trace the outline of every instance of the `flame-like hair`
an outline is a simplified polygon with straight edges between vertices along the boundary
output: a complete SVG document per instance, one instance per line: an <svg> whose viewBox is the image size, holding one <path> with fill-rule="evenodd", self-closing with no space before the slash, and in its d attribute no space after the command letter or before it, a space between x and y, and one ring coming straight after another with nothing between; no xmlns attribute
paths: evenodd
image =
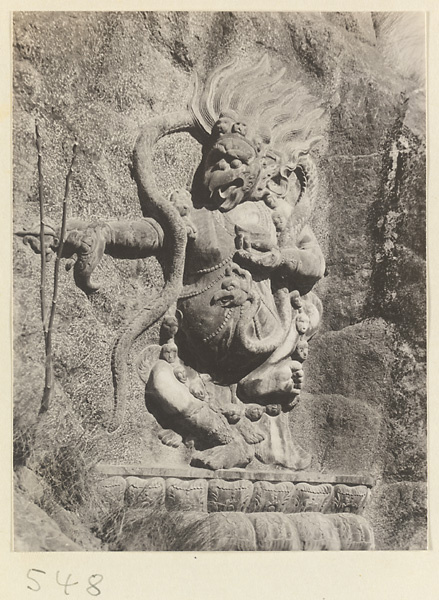
<svg viewBox="0 0 439 600"><path fill-rule="evenodd" d="M323 138L318 134L321 128L320 119L325 111L300 82L292 83L284 80L285 67L272 74L268 56L264 55L257 65L250 67L238 68L238 58L221 66L212 72L202 88L196 76L194 93L189 108L195 121L201 132L209 136L215 123L221 114L232 110L245 120L250 128L260 136L262 140L286 155L289 160L295 161L301 155L308 153L312 146Z"/></svg>

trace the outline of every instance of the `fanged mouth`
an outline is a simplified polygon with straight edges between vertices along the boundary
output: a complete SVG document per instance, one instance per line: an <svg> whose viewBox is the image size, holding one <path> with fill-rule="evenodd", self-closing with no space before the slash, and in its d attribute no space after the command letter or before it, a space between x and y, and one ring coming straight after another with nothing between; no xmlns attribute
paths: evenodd
<svg viewBox="0 0 439 600"><path fill-rule="evenodd" d="M240 203L244 195L244 180L239 177L217 189L214 195L218 208L223 211L227 211L230 210Z"/></svg>

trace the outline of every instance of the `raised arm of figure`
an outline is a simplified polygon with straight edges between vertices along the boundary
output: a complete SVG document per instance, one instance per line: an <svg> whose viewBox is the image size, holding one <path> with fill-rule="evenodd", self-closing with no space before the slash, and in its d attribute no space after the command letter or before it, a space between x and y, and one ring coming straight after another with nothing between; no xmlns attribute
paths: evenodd
<svg viewBox="0 0 439 600"><path fill-rule="evenodd" d="M62 254L62 258L71 258L75 253L77 257L74 268L74 277L76 285L88 295L98 290L99 286L91 281L92 273L105 253L116 258L133 259L144 258L157 254L163 244L164 235L161 227L153 218L145 218L133 221L119 221L107 222L99 221L88 223L75 218L67 221L66 232ZM40 225L36 224L32 229L16 232L35 252L40 253ZM60 231L46 223L45 230L46 247L49 251L58 252Z"/></svg>

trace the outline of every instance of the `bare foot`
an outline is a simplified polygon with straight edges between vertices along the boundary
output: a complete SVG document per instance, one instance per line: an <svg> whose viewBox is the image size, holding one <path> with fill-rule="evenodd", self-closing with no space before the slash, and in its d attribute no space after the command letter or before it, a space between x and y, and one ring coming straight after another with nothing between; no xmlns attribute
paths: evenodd
<svg viewBox="0 0 439 600"><path fill-rule="evenodd" d="M304 373L301 362L296 361L292 361L290 366L292 375L293 386L295 390L301 390L303 386L304 377Z"/></svg>
<svg viewBox="0 0 439 600"><path fill-rule="evenodd" d="M299 394L303 380L303 372L301 363L290 359L286 359L275 365L267 365L264 369L260 367L257 373L253 373L248 376L238 384L238 396L244 401L253 402L257 399L267 401L271 404L279 403L283 404L291 400L291 396Z"/></svg>
<svg viewBox="0 0 439 600"><path fill-rule="evenodd" d="M172 430L164 430L159 432L158 436L160 440L164 445L175 448L179 446L182 442L182 437L177 433Z"/></svg>
<svg viewBox="0 0 439 600"><path fill-rule="evenodd" d="M224 446L220 446L210 449L198 452L192 457L190 465L214 470L223 469L227 469L235 467L244 467L251 462L254 454L251 448L243 441L236 440Z"/></svg>
<svg viewBox="0 0 439 600"><path fill-rule="evenodd" d="M242 435L245 441L249 444L256 444L266 439L263 433L257 429L257 427L246 418L244 418L237 424L237 428Z"/></svg>

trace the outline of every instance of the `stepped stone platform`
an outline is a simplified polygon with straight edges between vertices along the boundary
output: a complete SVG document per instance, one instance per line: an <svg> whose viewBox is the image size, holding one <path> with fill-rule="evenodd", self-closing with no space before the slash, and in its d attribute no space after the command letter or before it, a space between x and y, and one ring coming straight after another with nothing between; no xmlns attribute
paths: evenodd
<svg viewBox="0 0 439 600"><path fill-rule="evenodd" d="M186 550L368 550L375 548L372 529L362 515L374 484L373 479L366 475L335 475L307 472L292 472L284 470L255 471L236 469L212 471L202 469L146 467L141 465L116 465L100 464L97 468L102 477L100 487L103 497L126 506L169 512L174 518L179 512L179 525Z"/></svg>

